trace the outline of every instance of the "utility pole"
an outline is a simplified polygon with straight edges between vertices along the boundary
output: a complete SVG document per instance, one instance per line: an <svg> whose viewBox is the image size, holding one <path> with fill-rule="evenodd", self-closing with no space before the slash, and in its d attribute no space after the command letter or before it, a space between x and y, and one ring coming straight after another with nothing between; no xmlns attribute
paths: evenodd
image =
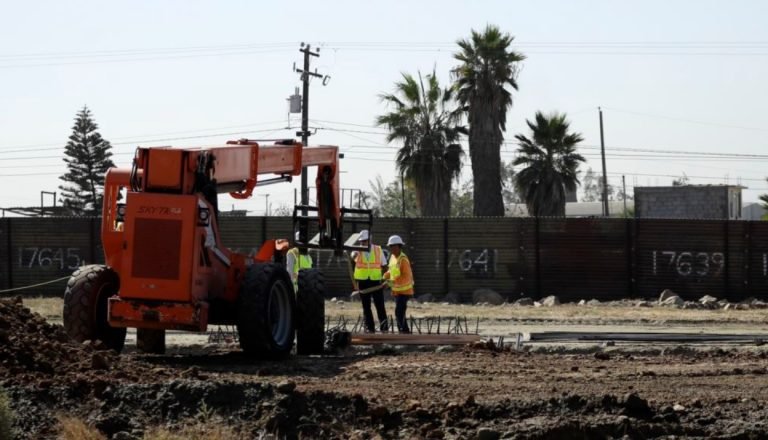
<svg viewBox="0 0 768 440"><path fill-rule="evenodd" d="M308 139L311 134L309 131L309 87L310 77L322 78L323 85L326 85L330 77L319 74L315 68L315 72L310 72L310 57L319 57L319 47L316 52L311 52L311 46L302 42L300 50L303 54L303 69L297 69L294 63L294 71L301 74L301 79L303 84L302 95L302 122L301 131L296 133L298 137L301 136L303 147L308 146ZM301 204L306 206L308 202L307 169L303 166L301 180ZM308 214L304 210L303 215Z"/></svg>
<svg viewBox="0 0 768 440"><path fill-rule="evenodd" d="M602 196L603 200L603 215L607 217L611 214L609 212L608 197L608 192L607 175L606 166L605 149L604 142L603 119L602 109L598 106L599 114L600 129L601 151L602 162L603 186Z"/></svg>
<svg viewBox="0 0 768 440"><path fill-rule="evenodd" d="M401 171L400 179L401 181L401 200L402 218L405 218L406 216L405 200L404 179L403 172Z"/></svg>
<svg viewBox="0 0 768 440"><path fill-rule="evenodd" d="M623 196L624 212L625 217L627 214L626 194L626 186L625 175L622 175Z"/></svg>
<svg viewBox="0 0 768 440"><path fill-rule="evenodd" d="M269 216L269 198L270 194L266 193L268 194L264 194L261 196L265 197L265 216Z"/></svg>

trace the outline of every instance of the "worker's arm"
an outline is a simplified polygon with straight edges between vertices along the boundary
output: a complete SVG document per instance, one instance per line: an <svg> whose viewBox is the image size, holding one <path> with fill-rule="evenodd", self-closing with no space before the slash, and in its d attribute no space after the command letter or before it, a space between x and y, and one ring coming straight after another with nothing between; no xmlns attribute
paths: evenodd
<svg viewBox="0 0 768 440"><path fill-rule="evenodd" d="M292 281L295 282L296 280L297 274L294 274L294 273L293 269L296 262L295 256L295 252L288 252L286 258L286 269L288 272Z"/></svg>
<svg viewBox="0 0 768 440"><path fill-rule="evenodd" d="M397 259L395 264L389 266L389 270L383 275L384 280L389 280L390 284L399 278L401 274L400 261Z"/></svg>

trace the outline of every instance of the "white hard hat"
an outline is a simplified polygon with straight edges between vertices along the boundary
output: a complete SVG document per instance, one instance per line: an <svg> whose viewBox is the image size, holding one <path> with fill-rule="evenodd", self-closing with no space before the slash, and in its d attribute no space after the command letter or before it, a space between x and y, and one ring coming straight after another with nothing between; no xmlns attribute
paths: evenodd
<svg viewBox="0 0 768 440"><path fill-rule="evenodd" d="M357 242L360 242L369 240L369 231L365 229L361 231L360 231L358 235Z"/></svg>
<svg viewBox="0 0 768 440"><path fill-rule="evenodd" d="M399 235L393 235L389 237L387 244L388 246L397 245L404 245L404 243L402 239Z"/></svg>

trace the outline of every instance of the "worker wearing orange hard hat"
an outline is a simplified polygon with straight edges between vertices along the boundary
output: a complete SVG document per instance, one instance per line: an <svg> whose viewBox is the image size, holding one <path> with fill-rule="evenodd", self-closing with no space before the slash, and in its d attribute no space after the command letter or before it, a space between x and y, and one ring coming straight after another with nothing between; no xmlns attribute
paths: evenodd
<svg viewBox="0 0 768 440"><path fill-rule="evenodd" d="M383 276L390 286L396 303L395 313L398 330L402 333L410 333L406 318L407 305L408 301L414 294L414 282L410 260L405 254L402 249L405 244L400 236L396 235L392 235L389 239L387 244L391 254L389 259L388 270Z"/></svg>
<svg viewBox="0 0 768 440"><path fill-rule="evenodd" d="M353 276L356 290L362 291L381 285L383 268L386 264L385 256L381 247L372 243L370 234L368 230L363 230L358 234L357 243L361 246L369 249L365 251L356 251L351 254L355 264ZM384 301L384 296L381 289L366 293L360 293L360 298L362 303L364 322L367 332L371 333L375 332L374 320L371 308L371 301L375 306L378 318L380 331L384 332L388 331L389 327Z"/></svg>

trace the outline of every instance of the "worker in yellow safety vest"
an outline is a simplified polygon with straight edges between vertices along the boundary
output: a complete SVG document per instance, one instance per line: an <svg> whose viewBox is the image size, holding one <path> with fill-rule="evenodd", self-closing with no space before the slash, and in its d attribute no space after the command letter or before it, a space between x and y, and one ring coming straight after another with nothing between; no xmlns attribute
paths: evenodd
<svg viewBox="0 0 768 440"><path fill-rule="evenodd" d="M294 291L298 292L298 277L300 270L312 268L313 264L312 257L308 254L302 254L298 247L293 247L286 253L286 268L293 283ZM299 238L299 234L297 231L295 235L295 239L297 242Z"/></svg>
<svg viewBox="0 0 768 440"><path fill-rule="evenodd" d="M401 237L397 235L392 235L389 239L387 244L391 254L389 259L388 270L383 276L390 286L396 303L395 310L395 315L399 333L411 333L406 318L406 313L408 300L414 295L414 280L410 260L405 254L402 249L404 243Z"/></svg>
<svg viewBox="0 0 768 440"><path fill-rule="evenodd" d="M381 246L372 244L369 230L362 230L358 236L357 241L360 246L368 248L368 251L353 252L351 256L355 262L354 277L355 290L363 290L381 285L383 268L386 264L384 254ZM373 292L360 294L363 310L364 321L367 333L375 333L374 320L371 308L371 302L373 301L378 317L380 331L385 332L389 330L387 315L384 303L383 291L381 289Z"/></svg>

